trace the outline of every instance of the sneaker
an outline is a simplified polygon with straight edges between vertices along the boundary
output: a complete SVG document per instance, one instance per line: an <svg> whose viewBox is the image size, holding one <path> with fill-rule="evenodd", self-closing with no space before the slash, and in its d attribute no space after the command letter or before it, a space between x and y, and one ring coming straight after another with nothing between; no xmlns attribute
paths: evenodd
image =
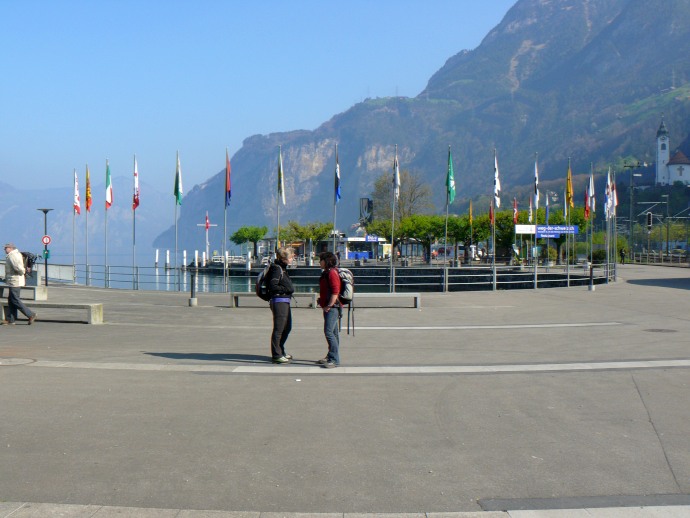
<svg viewBox="0 0 690 518"><path fill-rule="evenodd" d="M273 358L272 361L275 364L286 364L290 362L290 361L291 360L284 356L280 356L282 357Z"/></svg>
<svg viewBox="0 0 690 518"><path fill-rule="evenodd" d="M337 367L337 364L331 361L328 361L322 365L324 367L322 368L331 369Z"/></svg>
<svg viewBox="0 0 690 518"><path fill-rule="evenodd" d="M35 314L28 318L28 325L32 325L37 318L37 315Z"/></svg>
<svg viewBox="0 0 690 518"><path fill-rule="evenodd" d="M285 358L289 360L292 360L293 358L293 356L289 354L285 354L284 357Z"/></svg>
<svg viewBox="0 0 690 518"><path fill-rule="evenodd" d="M329 361L327 357L324 358L319 360L315 362L316 364L323 365L327 363Z"/></svg>
<svg viewBox="0 0 690 518"><path fill-rule="evenodd" d="M15 323L14 321L2 320L0 323L0 325L15 325Z"/></svg>

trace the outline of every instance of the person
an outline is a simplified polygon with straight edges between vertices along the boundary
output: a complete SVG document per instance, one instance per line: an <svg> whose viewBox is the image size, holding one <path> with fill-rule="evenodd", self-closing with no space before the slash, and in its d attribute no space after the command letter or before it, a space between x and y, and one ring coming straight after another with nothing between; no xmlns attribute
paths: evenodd
<svg viewBox="0 0 690 518"><path fill-rule="evenodd" d="M625 264L625 259L626 253L624 248L621 248L619 254L620 254L620 258L621 264Z"/></svg>
<svg viewBox="0 0 690 518"><path fill-rule="evenodd" d="M38 315L27 308L20 298L21 287L25 285L25 275L26 271L24 265L23 258L20 252L13 243L6 243L4 247L6 255L5 282L9 288L8 303L8 313L5 320L2 320L2 325L14 325L20 310L28 319L28 324L32 325Z"/></svg>
<svg viewBox="0 0 690 518"><path fill-rule="evenodd" d="M323 252L320 256L320 266L323 270L319 281L319 295L318 304L322 308L324 320L324 333L328 346L328 354L322 359L316 362L326 368L335 368L340 364L339 349L339 334L338 330L339 318L342 313L342 308L338 297L340 293L341 283L339 274L337 268L337 257L331 252Z"/></svg>
<svg viewBox="0 0 690 518"><path fill-rule="evenodd" d="M293 357L285 352L285 344L292 328L292 320L290 303L294 288L287 269L294 259L294 249L281 246L276 253L276 259L269 269L267 276L266 286L271 297L270 304L273 317L273 328L271 338L271 352L273 364L285 364L290 362Z"/></svg>

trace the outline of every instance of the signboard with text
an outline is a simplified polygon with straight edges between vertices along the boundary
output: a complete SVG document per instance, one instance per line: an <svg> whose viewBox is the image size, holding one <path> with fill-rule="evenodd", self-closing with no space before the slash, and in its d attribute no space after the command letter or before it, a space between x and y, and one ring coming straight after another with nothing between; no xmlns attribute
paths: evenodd
<svg viewBox="0 0 690 518"><path fill-rule="evenodd" d="M537 225L536 232L536 238L559 238L563 234L579 234L579 225Z"/></svg>

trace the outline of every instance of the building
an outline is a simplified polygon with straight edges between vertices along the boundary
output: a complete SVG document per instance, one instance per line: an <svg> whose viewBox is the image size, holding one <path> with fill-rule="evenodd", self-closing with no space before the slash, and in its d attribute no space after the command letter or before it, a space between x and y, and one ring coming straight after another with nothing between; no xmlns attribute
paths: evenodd
<svg viewBox="0 0 690 518"><path fill-rule="evenodd" d="M682 151L678 150L671 157L669 133L662 118L661 124L657 132L656 175L656 184L661 185L672 185L676 182L681 182L687 186L690 182L690 160Z"/></svg>

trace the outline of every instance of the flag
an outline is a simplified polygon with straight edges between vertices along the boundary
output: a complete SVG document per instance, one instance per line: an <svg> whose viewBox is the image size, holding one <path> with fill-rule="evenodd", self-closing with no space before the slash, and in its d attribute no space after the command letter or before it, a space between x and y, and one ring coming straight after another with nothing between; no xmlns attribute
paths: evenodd
<svg viewBox="0 0 690 518"><path fill-rule="evenodd" d="M563 221L567 221L568 219L568 204L565 202L566 198L566 193L567 192L563 191Z"/></svg>
<svg viewBox="0 0 690 518"><path fill-rule="evenodd" d="M516 198L514 196L513 207L513 220L514 224L517 224L518 220L518 207Z"/></svg>
<svg viewBox="0 0 690 518"><path fill-rule="evenodd" d="M489 220L491 225L494 225L495 221L494 214L493 202L490 202L489 215Z"/></svg>
<svg viewBox="0 0 690 518"><path fill-rule="evenodd" d="M568 207L574 207L574 198L572 182L572 172L570 163L569 159L567 174L566 186L565 197L565 205Z"/></svg>
<svg viewBox="0 0 690 518"><path fill-rule="evenodd" d="M106 160L106 187L105 204L106 210L112 206L113 200L113 191L110 171L109 164L108 160Z"/></svg>
<svg viewBox="0 0 690 518"><path fill-rule="evenodd" d="M533 217L533 205L532 198L530 198L529 203L528 222L531 223L532 223Z"/></svg>
<svg viewBox="0 0 690 518"><path fill-rule="evenodd" d="M593 175L593 170L590 174L589 186L588 191L590 201L589 206L590 204L590 210L593 214L595 211L595 193Z"/></svg>
<svg viewBox="0 0 690 518"><path fill-rule="evenodd" d="M605 192L605 219L608 220L611 214L612 208L612 202L611 181L610 172L610 166L607 175L606 187Z"/></svg>
<svg viewBox="0 0 690 518"><path fill-rule="evenodd" d="M393 184L395 201L397 201L399 197L400 193L400 179L399 166L397 154L397 146L396 148L396 152L394 160L393 171Z"/></svg>
<svg viewBox="0 0 690 518"><path fill-rule="evenodd" d="M208 216L208 212L206 212L205 223L205 227L206 231L208 231L210 227L210 221Z"/></svg>
<svg viewBox="0 0 690 518"><path fill-rule="evenodd" d="M612 201L612 214L611 214L614 218L616 215L616 208L618 204L617 193L615 183L615 175L611 185Z"/></svg>
<svg viewBox="0 0 690 518"><path fill-rule="evenodd" d="M181 168L179 156L179 152L177 153L176 168L175 180L174 191L174 195L176 199L176 204L181 206L182 204L183 189L181 172Z"/></svg>
<svg viewBox="0 0 690 518"><path fill-rule="evenodd" d="M547 190L545 197L545 208L546 212L545 219L545 224L548 225L549 223L549 199L548 192Z"/></svg>
<svg viewBox="0 0 690 518"><path fill-rule="evenodd" d="M538 187L539 182L538 169L538 162L535 158L534 181L534 195L533 193L534 201L534 209L538 211L539 205L539 197L540 199Z"/></svg>
<svg viewBox="0 0 690 518"><path fill-rule="evenodd" d="M470 225L471 225L473 221L472 206L472 200L470 200L469 205L469 211L468 209L469 215L469 219Z"/></svg>
<svg viewBox="0 0 690 518"><path fill-rule="evenodd" d="M92 202L91 188L90 179L90 175L88 165L86 167L86 182L85 197L86 209L89 213L91 208Z"/></svg>
<svg viewBox="0 0 690 518"><path fill-rule="evenodd" d="M334 189L334 199L336 204L341 198L341 192L340 175L339 162L337 148L337 143L336 145L336 164L335 168Z"/></svg>
<svg viewBox="0 0 690 518"><path fill-rule="evenodd" d="M80 200L77 174L75 168L74 173L74 196L73 205L74 213L78 215L80 214Z"/></svg>
<svg viewBox="0 0 690 518"><path fill-rule="evenodd" d="M278 175L278 194L279 198L284 206L286 204L284 186L284 178L282 160L282 148L279 148L279 152Z"/></svg>
<svg viewBox="0 0 690 518"><path fill-rule="evenodd" d="M447 190L447 203L448 205L452 204L455 198L456 192L453 167L451 152L449 145L448 162L448 167L446 184Z"/></svg>
<svg viewBox="0 0 690 518"><path fill-rule="evenodd" d="M225 187L225 205L226 209L229 205L231 200L231 166L228 154L227 147L226 149L226 164Z"/></svg>
<svg viewBox="0 0 690 518"><path fill-rule="evenodd" d="M500 208L500 193L501 189L499 177L499 171L498 167L496 150L494 150L495 156L494 179L494 197L496 208Z"/></svg>
<svg viewBox="0 0 690 518"><path fill-rule="evenodd" d="M590 198L588 190L588 187L585 188L584 203L584 215L585 221L589 221L590 211Z"/></svg>
<svg viewBox="0 0 690 518"><path fill-rule="evenodd" d="M134 178L133 197L132 208L134 211L138 207L140 202L139 197L140 193L139 188L139 184L138 169L137 165L136 158L134 158Z"/></svg>

